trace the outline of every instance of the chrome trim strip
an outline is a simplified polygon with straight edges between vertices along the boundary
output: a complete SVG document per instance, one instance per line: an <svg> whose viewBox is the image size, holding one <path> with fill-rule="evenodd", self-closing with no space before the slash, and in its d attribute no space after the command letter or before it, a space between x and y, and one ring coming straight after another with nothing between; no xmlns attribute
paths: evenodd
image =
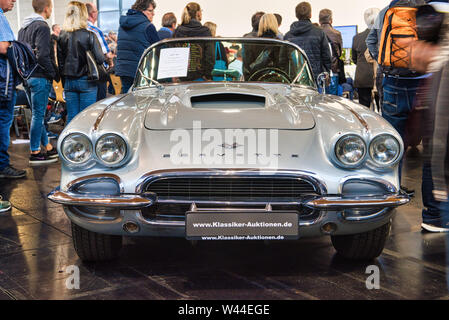
<svg viewBox="0 0 449 320"><path fill-rule="evenodd" d="M144 208L152 205L157 200L154 198L150 194L146 194L147 197L136 195L131 195L123 194L119 196L91 195L82 195L70 192L61 192L59 187L48 194L48 199L56 203L64 205L81 206L93 206L108 207L129 209L130 208Z"/></svg>
<svg viewBox="0 0 449 320"><path fill-rule="evenodd" d="M136 193L139 194L143 193L145 185L150 183L156 180L168 178L200 177L209 176L222 176L228 178L252 177L281 178L301 179L311 183L320 194L323 195L327 194L327 188L324 182L319 179L315 173L304 171L274 170L252 169L241 168L241 169L194 169L183 169L161 170L150 172L144 175L138 180L136 188Z"/></svg>
<svg viewBox="0 0 449 320"><path fill-rule="evenodd" d="M351 221L355 222L364 221L375 219L383 216L387 213L389 212L390 208L383 208L383 209L375 213L369 215L363 216L355 216L349 217L344 214L346 213L342 213L341 216L345 221Z"/></svg>
<svg viewBox="0 0 449 320"><path fill-rule="evenodd" d="M121 182L121 178L116 175L112 174L105 173L103 174L96 174L83 177L79 178L68 183L66 188L70 191L81 185L86 184L90 182L96 182L109 179L115 180L115 181L118 185L120 189L120 192L123 193L124 191L124 186L122 180Z"/></svg>
<svg viewBox="0 0 449 320"><path fill-rule="evenodd" d="M185 221L170 221L152 220L148 220L143 217L141 212L136 213L136 215L137 221L145 225L153 226L168 227L185 227Z"/></svg>
<svg viewBox="0 0 449 320"><path fill-rule="evenodd" d="M400 194L396 195L387 195L383 197L362 197L354 198L332 197L322 197L309 200L305 201L304 204L307 207L315 209L324 210L338 210L354 208L362 208L385 207L395 207L403 205L408 203L410 199L407 195Z"/></svg>
<svg viewBox="0 0 449 320"><path fill-rule="evenodd" d="M392 193L398 193L399 190L391 183L390 182L380 178L376 177L354 176L346 176L340 180L338 192L339 194L343 194L343 189L345 184L350 183L358 183L356 182L365 183L371 183L378 184L386 188L387 192Z"/></svg>

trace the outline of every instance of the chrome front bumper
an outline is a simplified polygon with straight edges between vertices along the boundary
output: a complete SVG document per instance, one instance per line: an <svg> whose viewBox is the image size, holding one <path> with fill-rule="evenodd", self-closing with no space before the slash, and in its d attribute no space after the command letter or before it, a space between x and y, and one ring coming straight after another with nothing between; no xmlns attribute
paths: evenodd
<svg viewBox="0 0 449 320"><path fill-rule="evenodd" d="M132 194L124 194L117 196L91 195L79 194L71 192L64 192L57 188L48 195L48 199L59 204L73 206L87 206L108 207L122 209L135 209L148 207L154 204L157 200L156 194L147 193L142 195ZM392 208L407 204L410 200L408 196L403 194L388 194L390 195L367 197L353 197L355 198L333 196L333 197L324 196L320 197L315 197L296 203L312 209L323 210L340 210L358 208L356 209L373 208Z"/></svg>
<svg viewBox="0 0 449 320"><path fill-rule="evenodd" d="M64 206L65 212L74 223L90 231L105 234L129 236L185 237L186 224L184 220L149 218L143 215L142 210L155 204L157 200L150 195L123 195L112 197L78 195L73 193L56 190L49 195L49 199ZM324 224L332 223L337 226L337 230L331 234L338 235L352 234L366 232L381 226L388 222L391 218L394 208L409 202L407 195L398 194L381 197L371 198L318 197L304 201L302 206L313 209L318 213L311 219L299 220L299 234L300 238L328 235L323 229ZM77 207L96 208L114 208L120 212L115 218L111 219L98 218L81 214L76 209ZM139 231L133 234L126 231L125 225L130 222L139 225ZM366 210L366 214L360 216L346 213L355 210ZM269 213L276 214L275 210L265 209ZM229 212L227 208L222 208L223 212ZM215 204L214 211L220 211ZM245 208L249 214L253 210ZM271 204L267 204L266 208L271 208Z"/></svg>

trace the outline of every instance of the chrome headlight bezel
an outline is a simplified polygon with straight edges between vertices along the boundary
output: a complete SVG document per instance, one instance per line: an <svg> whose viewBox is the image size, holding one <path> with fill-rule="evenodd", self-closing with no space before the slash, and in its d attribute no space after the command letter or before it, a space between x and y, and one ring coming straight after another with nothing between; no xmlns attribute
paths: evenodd
<svg viewBox="0 0 449 320"><path fill-rule="evenodd" d="M388 168L392 167L397 164L400 160L403 152L403 148L400 142L394 135L390 134L380 134L372 138L369 146L368 151L370 159L370 162L379 168ZM376 161L374 156L373 155L374 144L379 140L386 138L392 138L395 143L397 147L397 151L395 156L393 160L383 163Z"/></svg>
<svg viewBox="0 0 449 320"><path fill-rule="evenodd" d="M87 164L93 157L93 147L91 139L86 135L82 133L76 132L69 134L65 136L61 143L60 153L64 161L65 161L72 166L83 166ZM70 139L76 139L74 138L83 139L84 139L83 143L84 143L86 148L90 154L86 158L86 159L80 162L78 162L74 161L67 157L66 152L66 144L69 138Z"/></svg>
<svg viewBox="0 0 449 320"><path fill-rule="evenodd" d="M129 146L126 139L119 135L120 134L112 133L106 133L96 140L95 147L95 156L99 163L107 167L118 167L122 165L127 160L129 153ZM105 161L101 156L99 152L99 148L101 147L101 143L103 143L105 139L109 138L117 139L122 142L122 145L124 148L123 156L118 160L111 162Z"/></svg>
<svg viewBox="0 0 449 320"><path fill-rule="evenodd" d="M355 168L359 167L363 164L366 159L366 158L368 151L367 145L365 141L362 137L357 134L349 133L351 134L346 134L340 137L335 143L333 150L333 154L339 166L346 168ZM358 140L361 144L363 148L362 149L362 155L358 161L352 163L343 161L339 155L339 154L338 150L344 141L350 139L354 139L354 138Z"/></svg>

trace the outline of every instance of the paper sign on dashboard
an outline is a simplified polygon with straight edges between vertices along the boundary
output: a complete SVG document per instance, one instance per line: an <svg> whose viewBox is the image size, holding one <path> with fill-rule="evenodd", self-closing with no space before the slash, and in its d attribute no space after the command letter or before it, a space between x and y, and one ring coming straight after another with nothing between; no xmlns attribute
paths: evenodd
<svg viewBox="0 0 449 320"><path fill-rule="evenodd" d="M157 79L161 79L177 77L186 77L188 72L189 58L190 48L169 48L160 50L159 65L158 70Z"/></svg>

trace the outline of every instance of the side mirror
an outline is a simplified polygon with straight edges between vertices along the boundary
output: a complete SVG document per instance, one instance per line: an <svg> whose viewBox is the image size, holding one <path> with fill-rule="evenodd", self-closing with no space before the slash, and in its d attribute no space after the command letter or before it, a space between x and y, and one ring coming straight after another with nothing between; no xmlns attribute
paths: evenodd
<svg viewBox="0 0 449 320"><path fill-rule="evenodd" d="M317 80L318 88L321 89L321 93L324 94L325 94L325 88L329 86L330 84L330 76L328 72L323 72L318 75Z"/></svg>

